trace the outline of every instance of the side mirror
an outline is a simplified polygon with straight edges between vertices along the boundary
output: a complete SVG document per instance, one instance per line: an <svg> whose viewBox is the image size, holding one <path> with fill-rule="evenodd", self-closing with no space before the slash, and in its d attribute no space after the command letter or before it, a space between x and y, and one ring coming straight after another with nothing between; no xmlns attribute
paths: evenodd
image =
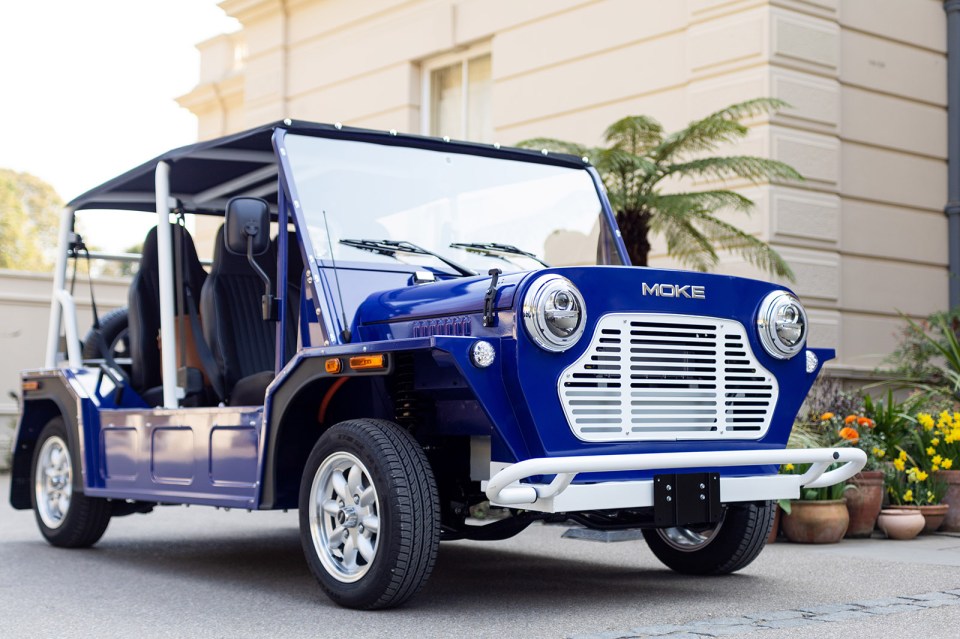
<svg viewBox="0 0 960 639"><path fill-rule="evenodd" d="M224 234L225 246L228 251L236 255L245 255L250 254L257 256L264 254L269 248L269 205L262 198L236 197L227 202Z"/></svg>
<svg viewBox="0 0 960 639"><path fill-rule="evenodd" d="M233 254L246 256L251 267L263 281L265 290L262 300L262 316L265 321L276 321L278 317L278 302L272 293L272 284L269 277L254 259L254 256L262 255L268 251L270 245L269 230L269 205L263 199L246 197L235 197L228 201L225 212L226 216L224 227L224 242L226 250Z"/></svg>

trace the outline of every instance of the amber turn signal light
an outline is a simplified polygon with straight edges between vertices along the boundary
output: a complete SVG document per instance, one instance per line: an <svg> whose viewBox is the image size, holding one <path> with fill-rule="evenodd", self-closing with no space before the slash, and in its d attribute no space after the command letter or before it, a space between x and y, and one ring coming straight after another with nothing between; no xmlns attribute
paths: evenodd
<svg viewBox="0 0 960 639"><path fill-rule="evenodd" d="M332 358L325 361L325 369L327 373L332 374L336 374L341 372L342 368L342 361L338 358Z"/></svg>
<svg viewBox="0 0 960 639"><path fill-rule="evenodd" d="M22 391L32 391L37 390L41 387L39 381L32 380L30 381L26 381L22 382Z"/></svg>
<svg viewBox="0 0 960 639"><path fill-rule="evenodd" d="M352 356L349 361L350 368L356 370L381 369L385 368L385 355L381 354L375 355Z"/></svg>

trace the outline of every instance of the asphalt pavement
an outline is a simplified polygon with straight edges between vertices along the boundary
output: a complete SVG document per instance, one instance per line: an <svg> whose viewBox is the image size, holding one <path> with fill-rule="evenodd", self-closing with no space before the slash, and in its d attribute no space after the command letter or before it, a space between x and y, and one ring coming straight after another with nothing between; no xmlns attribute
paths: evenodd
<svg viewBox="0 0 960 639"><path fill-rule="evenodd" d="M296 513L225 511L199 507L163 507L150 514L114 519L100 543L90 550L62 550L48 546L37 531L31 511L13 511L8 504L9 477L0 474L0 638L89 637L351 637L498 637L662 637L747 636L757 639L793 637L958 637L960 625L960 538L937 534L907 542L872 539L819 547L780 543L769 545L755 562L736 575L718 578L680 577L662 567L641 541L606 543L561 538L566 527L536 525L511 540L496 542L452 542L442 544L436 570L421 594L399 610L355 612L333 606L317 587L304 562L298 536Z"/></svg>

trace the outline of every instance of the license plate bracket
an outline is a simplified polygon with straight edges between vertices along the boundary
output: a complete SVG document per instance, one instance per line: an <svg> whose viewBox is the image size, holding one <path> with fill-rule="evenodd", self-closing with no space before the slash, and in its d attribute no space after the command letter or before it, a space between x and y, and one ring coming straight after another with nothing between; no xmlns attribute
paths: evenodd
<svg viewBox="0 0 960 639"><path fill-rule="evenodd" d="M684 526L695 524L709 524L718 522L721 516L720 493L720 480L719 473L669 473L654 475L654 522L657 528Z"/></svg>

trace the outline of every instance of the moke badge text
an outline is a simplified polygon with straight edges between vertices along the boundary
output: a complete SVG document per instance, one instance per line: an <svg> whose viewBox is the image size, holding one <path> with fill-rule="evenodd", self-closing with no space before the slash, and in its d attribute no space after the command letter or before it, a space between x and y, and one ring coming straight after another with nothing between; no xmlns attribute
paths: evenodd
<svg viewBox="0 0 960 639"><path fill-rule="evenodd" d="M642 283L642 296L652 295L660 297L668 297L677 298L682 297L696 299L705 299L705 287L701 286L666 284L657 284L649 285L646 283Z"/></svg>

